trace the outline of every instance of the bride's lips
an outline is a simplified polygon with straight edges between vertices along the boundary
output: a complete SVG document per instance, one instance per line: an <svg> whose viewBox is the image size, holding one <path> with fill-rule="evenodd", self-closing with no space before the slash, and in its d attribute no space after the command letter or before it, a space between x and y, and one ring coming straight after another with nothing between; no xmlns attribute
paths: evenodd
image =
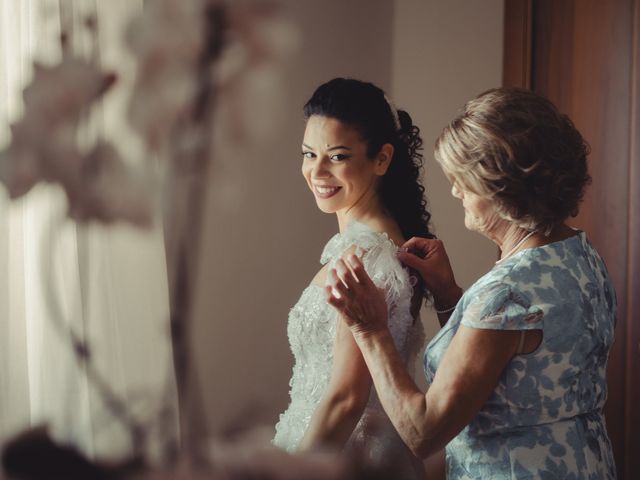
<svg viewBox="0 0 640 480"><path fill-rule="evenodd" d="M340 191L342 187L337 186L319 185L314 185L313 190L316 196L317 197L323 199L327 199L335 195Z"/></svg>

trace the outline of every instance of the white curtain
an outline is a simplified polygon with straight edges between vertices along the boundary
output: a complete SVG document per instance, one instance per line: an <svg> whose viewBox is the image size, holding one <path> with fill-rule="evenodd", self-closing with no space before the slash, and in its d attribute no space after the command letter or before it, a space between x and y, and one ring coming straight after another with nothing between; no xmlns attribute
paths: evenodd
<svg viewBox="0 0 640 480"><path fill-rule="evenodd" d="M16 432L31 425L48 423L57 439L71 442L90 455L120 455L131 449L125 429L109 413L102 396L75 358L65 329L71 327L89 346L93 365L135 416L143 421L154 416L161 405L175 407L174 384L168 328L169 315L165 260L161 225L144 231L127 226L77 225L65 218L65 196L55 185L40 185L20 200L11 202L0 184L0 444ZM60 56L60 25L73 25L73 49L80 53L92 47L90 39L84 38L87 18L97 18L99 55L102 65L118 71L118 85L104 100L99 128L103 134L117 137L119 146L139 155L136 140L128 135L123 113L134 69L122 42L125 20L141 9L143 0L78 0L74 2L53 0L0 0L0 150L10 139L9 124L21 114L21 90L30 79L34 57L45 62L55 62ZM59 316L51 307L57 303L61 311ZM64 323L64 329L56 328L56 321Z"/></svg>

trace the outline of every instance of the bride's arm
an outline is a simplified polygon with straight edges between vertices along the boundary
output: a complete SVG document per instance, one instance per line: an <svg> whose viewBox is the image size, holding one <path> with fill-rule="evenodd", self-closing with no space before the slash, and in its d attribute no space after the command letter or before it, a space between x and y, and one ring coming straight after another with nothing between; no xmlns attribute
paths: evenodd
<svg viewBox="0 0 640 480"><path fill-rule="evenodd" d="M343 321L337 321L335 338L333 364L330 382L324 395L313 415L299 448L304 450L320 446L343 447L349 438L361 416L368 401L372 380L360 351L348 326Z"/></svg>

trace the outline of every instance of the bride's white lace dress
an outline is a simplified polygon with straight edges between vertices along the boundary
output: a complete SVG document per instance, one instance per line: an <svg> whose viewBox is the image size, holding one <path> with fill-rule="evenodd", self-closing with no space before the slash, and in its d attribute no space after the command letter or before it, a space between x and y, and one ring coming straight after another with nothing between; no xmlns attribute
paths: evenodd
<svg viewBox="0 0 640 480"><path fill-rule="evenodd" d="M305 289L296 305L289 312L288 335L295 362L290 383L290 405L280 417L273 442L277 446L292 451L296 450L310 422L311 418L329 383L332 365L337 316L332 307L327 303L323 287L312 284ZM400 263L396 256L398 249L385 233L374 232L361 223L353 222L343 232L336 235L326 244L320 261L332 268L336 261L348 250L355 247L357 254L362 256L365 269L376 285L384 290L389 311L389 327L396 346L411 373L417 355L424 342L423 328L419 319L414 319L411 314L411 301L413 290L409 273ZM421 478L422 466L420 461L413 457L398 435L384 412L373 387L367 406L346 447L356 449L374 464L384 467L391 461L397 473L396 478Z"/></svg>

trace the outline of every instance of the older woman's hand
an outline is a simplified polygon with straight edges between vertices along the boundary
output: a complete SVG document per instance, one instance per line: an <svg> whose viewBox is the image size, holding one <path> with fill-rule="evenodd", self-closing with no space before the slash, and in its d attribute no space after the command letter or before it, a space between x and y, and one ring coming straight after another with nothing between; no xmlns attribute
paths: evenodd
<svg viewBox="0 0 640 480"><path fill-rule="evenodd" d="M341 259L337 262L336 267L329 272L325 289L328 303L336 309L355 335L369 335L373 333L387 330L387 307L384 294L373 282L366 272L361 260L355 255L351 254L345 260Z"/></svg>
<svg viewBox="0 0 640 480"><path fill-rule="evenodd" d="M432 293L436 308L448 308L456 304L462 294L462 289L457 285L451 265L442 240L413 237L404 244L398 256L399 260L419 273L423 280L426 288Z"/></svg>

